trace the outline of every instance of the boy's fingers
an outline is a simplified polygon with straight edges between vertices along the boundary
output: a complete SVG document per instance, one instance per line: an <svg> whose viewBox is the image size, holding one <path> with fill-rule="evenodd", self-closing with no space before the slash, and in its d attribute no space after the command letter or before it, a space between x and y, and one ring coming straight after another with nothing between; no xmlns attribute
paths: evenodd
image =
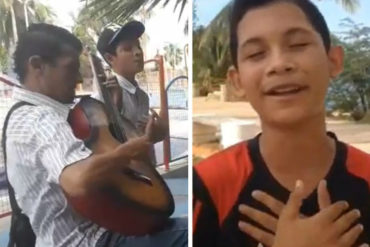
<svg viewBox="0 0 370 247"><path fill-rule="evenodd" d="M303 198L304 200L303 193L303 183L301 180L297 180L296 183L294 191L290 194L288 201L281 215L281 217L293 219L298 218L300 214L300 208L302 204Z"/></svg>
<svg viewBox="0 0 370 247"><path fill-rule="evenodd" d="M269 208L272 212L278 216L280 215L285 205L280 201L278 200L266 193L265 192L256 190L252 192L252 197L256 200L260 202Z"/></svg>
<svg viewBox="0 0 370 247"><path fill-rule="evenodd" d="M344 232L348 230L353 223L361 216L360 211L357 209L353 210L352 210L346 213L340 217L335 221L334 229L336 237L337 236L341 236Z"/></svg>
<svg viewBox="0 0 370 247"><path fill-rule="evenodd" d="M357 225L353 227L343 235L340 237L339 241L341 245L339 246L353 246L356 241L363 230L363 226L361 224L357 224Z"/></svg>
<svg viewBox="0 0 370 247"><path fill-rule="evenodd" d="M278 219L275 217L261 211L253 208L246 205L240 205L239 208L239 212L249 217L249 218L263 226L265 228L273 232L276 232L277 223Z"/></svg>
<svg viewBox="0 0 370 247"><path fill-rule="evenodd" d="M349 204L345 201L339 201L324 209L317 214L316 217L321 219L325 219L325 221L330 222L332 222L338 218L349 206Z"/></svg>
<svg viewBox="0 0 370 247"><path fill-rule="evenodd" d="M238 225L240 230L244 232L253 238L266 246L272 246L274 241L274 235L272 235L272 234L262 230L250 224L243 222L240 221Z"/></svg>
<svg viewBox="0 0 370 247"><path fill-rule="evenodd" d="M362 244L358 247L369 247L369 244L363 243L365 244Z"/></svg>
<svg viewBox="0 0 370 247"><path fill-rule="evenodd" d="M331 199L329 193L327 189L327 184L326 180L321 180L318 186L318 199L319 209L321 210L325 208L330 206L331 204Z"/></svg>

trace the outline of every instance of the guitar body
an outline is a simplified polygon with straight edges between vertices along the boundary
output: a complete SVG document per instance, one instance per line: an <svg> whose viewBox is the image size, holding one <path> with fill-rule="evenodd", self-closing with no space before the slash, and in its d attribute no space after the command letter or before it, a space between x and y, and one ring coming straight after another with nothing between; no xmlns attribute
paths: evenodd
<svg viewBox="0 0 370 247"><path fill-rule="evenodd" d="M153 165L144 161L149 159L144 155L143 159L131 161L128 166L128 171L123 169L121 173L115 174L114 181L119 181L117 186L103 188L94 195L84 198L68 198L69 203L79 214L91 220L101 226L112 231L120 233L127 236L134 235L142 235L154 232L159 230L167 220L174 210L174 201L169 189L164 181ZM90 148L96 154L102 153L113 150L121 143L112 136L110 126L112 124L107 115L104 104L96 100L89 97L83 97L70 113L68 120L76 137L83 140L86 146ZM134 174L142 174L147 179L142 179Z"/></svg>

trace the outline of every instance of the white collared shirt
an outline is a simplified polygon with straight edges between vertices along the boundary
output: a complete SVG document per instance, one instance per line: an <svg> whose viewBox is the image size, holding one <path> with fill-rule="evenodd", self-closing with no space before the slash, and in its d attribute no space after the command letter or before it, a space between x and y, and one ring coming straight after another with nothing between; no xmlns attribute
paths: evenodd
<svg viewBox="0 0 370 247"><path fill-rule="evenodd" d="M149 98L145 91L144 91L138 86L136 82L132 83L128 80L122 76L114 73L120 86L122 89L122 108L120 114L124 120L130 122L132 126L126 126L126 132L130 133L134 132L139 135L143 135L143 130L139 129L140 122L146 122L148 118L149 114Z"/></svg>
<svg viewBox="0 0 370 247"><path fill-rule="evenodd" d="M137 87L135 86L129 81L124 77L118 74L114 73L113 73L117 78L117 80L121 88L125 90L131 94L135 94L136 92Z"/></svg>
<svg viewBox="0 0 370 247"><path fill-rule="evenodd" d="M75 137L67 121L69 107L58 102L46 96L23 89L15 89L13 96L16 101L23 101L33 104L20 107L13 112L8 123L6 145L8 178L15 191L18 204L22 210L29 218L33 229L36 235L36 247L72 247L76 246L85 247L95 246L97 241L106 230L83 218L73 211L66 199L59 183L59 177L65 167L91 155L91 151L86 147L83 142Z"/></svg>

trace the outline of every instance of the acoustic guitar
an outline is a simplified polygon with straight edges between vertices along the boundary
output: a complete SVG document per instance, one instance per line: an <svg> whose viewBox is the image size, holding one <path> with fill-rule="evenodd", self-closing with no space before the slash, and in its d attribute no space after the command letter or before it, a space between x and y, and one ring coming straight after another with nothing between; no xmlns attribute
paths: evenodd
<svg viewBox="0 0 370 247"><path fill-rule="evenodd" d="M160 230L174 210L174 201L169 189L165 182L150 161L149 154L145 154L138 160L131 160L129 164L118 175L122 177L120 185L114 188L111 187L103 188L94 195L82 198L67 198L69 202L76 212L103 227L112 231L127 235L142 235L154 232ZM104 153L112 150L122 143L126 141L129 135L125 130L125 124L120 116L116 106L112 101L109 91L104 87L104 83L107 79L99 58L94 55L90 55L90 60L94 76L97 79L105 104L88 96L82 97L78 104L74 107L69 116L68 120L76 137L83 140L86 146L91 149L94 153Z"/></svg>

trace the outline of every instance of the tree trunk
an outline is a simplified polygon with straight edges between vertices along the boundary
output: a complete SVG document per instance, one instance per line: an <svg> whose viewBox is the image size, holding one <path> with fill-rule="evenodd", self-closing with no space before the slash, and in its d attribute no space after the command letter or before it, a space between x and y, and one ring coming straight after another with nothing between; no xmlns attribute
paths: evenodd
<svg viewBox="0 0 370 247"><path fill-rule="evenodd" d="M12 4L10 9L11 15L12 24L13 38L13 42L15 45L18 40L18 34L17 30L16 19L14 9Z"/></svg>
<svg viewBox="0 0 370 247"><path fill-rule="evenodd" d="M26 0L23 2L24 14L25 21L26 29L27 31L29 24L28 18L27 5L28 1Z"/></svg>
<svg viewBox="0 0 370 247"><path fill-rule="evenodd" d="M364 114L366 113L368 109L367 107L367 103L365 97L365 95L361 94L360 95L360 99Z"/></svg>

